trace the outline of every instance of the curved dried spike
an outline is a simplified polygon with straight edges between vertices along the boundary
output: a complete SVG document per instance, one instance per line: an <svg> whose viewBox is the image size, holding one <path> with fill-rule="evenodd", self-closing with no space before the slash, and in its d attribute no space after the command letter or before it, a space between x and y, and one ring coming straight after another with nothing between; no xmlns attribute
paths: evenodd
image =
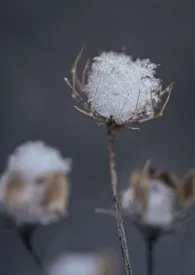
<svg viewBox="0 0 195 275"><path fill-rule="evenodd" d="M78 62L80 61L80 60L84 50L84 46L82 46L82 47L74 62L72 66L71 73L72 73L72 77L73 87L75 87L76 83L77 73L76 75Z"/></svg>
<svg viewBox="0 0 195 275"><path fill-rule="evenodd" d="M195 170L190 170L185 176L183 182L183 184L181 188L181 201L184 206L188 206L192 201L195 201Z"/></svg>
<svg viewBox="0 0 195 275"><path fill-rule="evenodd" d="M149 188L149 176L148 171L144 170L135 170L131 173L130 180L130 186L132 186L134 194L134 203L137 202L140 204L142 210L142 216L144 217L146 213L147 209L148 202Z"/></svg>
<svg viewBox="0 0 195 275"><path fill-rule="evenodd" d="M90 113L88 113L77 106L73 106L76 110L89 117L93 117L93 114L89 112Z"/></svg>
<svg viewBox="0 0 195 275"><path fill-rule="evenodd" d="M82 86L81 82L78 77L77 74L77 66L80 60L84 50L84 45L81 49L74 62L71 69L72 77L72 85L75 91L77 86L81 92L82 90Z"/></svg>
<svg viewBox="0 0 195 275"><path fill-rule="evenodd" d="M68 79L68 78L65 77L64 80L67 85L71 88L72 92L71 96L73 96L71 97L79 103L83 104L83 105L86 109L86 105L87 105L84 101L81 96L73 86Z"/></svg>
<svg viewBox="0 0 195 275"><path fill-rule="evenodd" d="M140 131L140 128L136 127L127 126L128 131L129 130L136 131Z"/></svg>
<svg viewBox="0 0 195 275"><path fill-rule="evenodd" d="M160 113L162 116L164 113L164 111L168 104L170 98L174 83L172 83L164 90L163 95L166 93L168 93L168 95L164 104L163 105L161 110Z"/></svg>
<svg viewBox="0 0 195 275"><path fill-rule="evenodd" d="M115 218L116 218L116 212L114 210L110 209L99 208L95 208L94 212L100 214L106 214L111 216Z"/></svg>
<svg viewBox="0 0 195 275"><path fill-rule="evenodd" d="M149 160L151 159L147 160L143 167L143 171L147 172L151 164L151 160Z"/></svg>
<svg viewBox="0 0 195 275"><path fill-rule="evenodd" d="M90 60L91 59L88 59L84 67L82 74L81 84L82 86L85 85L86 79L87 70L89 66Z"/></svg>
<svg viewBox="0 0 195 275"><path fill-rule="evenodd" d="M171 94L172 89L173 87L173 83L172 83L164 90L162 95L166 94L166 93L168 94L164 104L163 105L160 111L160 112L155 115L145 118L136 120L128 121L133 124L136 123L142 123L155 119L162 117L164 114L165 108L167 107Z"/></svg>

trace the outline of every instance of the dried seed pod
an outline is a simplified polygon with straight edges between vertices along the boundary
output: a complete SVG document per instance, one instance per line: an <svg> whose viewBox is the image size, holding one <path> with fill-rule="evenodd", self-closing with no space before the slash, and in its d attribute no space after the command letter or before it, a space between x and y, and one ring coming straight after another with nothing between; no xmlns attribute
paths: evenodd
<svg viewBox="0 0 195 275"><path fill-rule="evenodd" d="M105 251L100 254L101 261L100 266L100 271L98 275L116 275L117 273L117 257L113 250Z"/></svg>
<svg viewBox="0 0 195 275"><path fill-rule="evenodd" d="M133 203L138 203L141 207L141 215L145 215L145 214L147 210L148 199L149 189L149 176L148 171L138 170L134 170L136 171L133 171L130 177L130 186L132 187L133 191Z"/></svg>
<svg viewBox="0 0 195 275"><path fill-rule="evenodd" d="M8 211L19 210L27 200L28 198L27 192L26 191L28 183L22 175L21 173L16 173L16 172L10 174L7 180L7 185L5 189L5 196L4 201L6 202L6 206L8 209Z"/></svg>
<svg viewBox="0 0 195 275"><path fill-rule="evenodd" d="M181 182L179 178L176 174L170 172L158 170L156 170L155 174L154 172L153 178L161 180L163 182L168 186L174 189L177 193L180 187Z"/></svg>
<svg viewBox="0 0 195 275"><path fill-rule="evenodd" d="M68 177L62 174L58 173L49 173L39 178L38 177L38 182L40 181L44 185L44 189L42 201L41 203L46 211L54 213L58 213L61 215L67 215L68 213L69 192L69 186Z"/></svg>

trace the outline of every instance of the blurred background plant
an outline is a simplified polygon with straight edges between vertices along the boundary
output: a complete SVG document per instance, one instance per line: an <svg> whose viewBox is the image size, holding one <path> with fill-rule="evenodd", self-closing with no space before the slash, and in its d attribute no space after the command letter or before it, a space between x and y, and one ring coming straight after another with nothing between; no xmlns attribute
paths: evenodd
<svg viewBox="0 0 195 275"><path fill-rule="evenodd" d="M4 172L1 177L0 184L0 207L1 213L5 218L11 228L15 228L16 229L24 244L42 270L44 270L44 266L37 255L31 243L33 234L36 228L40 225L46 226L57 221L61 218L67 216L68 210L70 188L69 179L69 174L72 168L72 163L71 159L63 158L61 154L58 150L47 145L41 141L29 141L17 147L14 151L8 158Z"/></svg>
<svg viewBox="0 0 195 275"><path fill-rule="evenodd" d="M141 234L145 243L146 251L147 275L153 275L154 249L156 244L160 238L169 235L169 236L173 234L190 219L195 217L195 202L194 198L195 176L194 170L190 170L182 180L175 174L171 172L161 170L150 166L149 160L145 165L143 169L136 169L131 173L128 187L121 193L120 200L123 215L129 217L132 224ZM94 212L107 214L115 216L115 212L111 209L105 209L97 208Z"/></svg>
<svg viewBox="0 0 195 275"><path fill-rule="evenodd" d="M50 275L118 275L119 270L118 261L116 254L113 250L109 249L97 252L91 252L86 253L86 252L73 251L59 256L54 259L47 268L47 274Z"/></svg>

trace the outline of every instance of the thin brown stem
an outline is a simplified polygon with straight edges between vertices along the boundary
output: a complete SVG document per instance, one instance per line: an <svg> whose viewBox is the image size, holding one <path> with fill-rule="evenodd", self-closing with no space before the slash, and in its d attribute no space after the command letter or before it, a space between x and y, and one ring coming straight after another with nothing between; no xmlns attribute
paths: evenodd
<svg viewBox="0 0 195 275"><path fill-rule="evenodd" d="M115 143L115 139L117 131L116 127L111 123L107 123L108 144L109 158L110 172L112 189L113 195L114 203L116 214L116 222L118 231L118 235L120 242L122 257L123 257L126 274L127 275L132 275L132 270L129 255L125 231L124 224L120 208L120 206L118 198L117 183L118 181L117 177L116 164Z"/></svg>

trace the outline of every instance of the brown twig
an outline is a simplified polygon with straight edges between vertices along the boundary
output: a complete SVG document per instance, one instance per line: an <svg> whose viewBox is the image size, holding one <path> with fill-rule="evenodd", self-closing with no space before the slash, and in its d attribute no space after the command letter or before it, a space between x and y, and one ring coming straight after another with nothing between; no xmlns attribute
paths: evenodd
<svg viewBox="0 0 195 275"><path fill-rule="evenodd" d="M118 235L120 242L122 257L123 257L126 274L127 275L132 275L132 270L129 255L125 231L124 224L120 208L120 206L118 198L117 184L118 178L117 180L116 164L115 143L115 139L117 131L117 129L112 123L108 123L107 125L108 143L109 159L110 171L111 181L113 196L116 215L116 222L118 231Z"/></svg>

